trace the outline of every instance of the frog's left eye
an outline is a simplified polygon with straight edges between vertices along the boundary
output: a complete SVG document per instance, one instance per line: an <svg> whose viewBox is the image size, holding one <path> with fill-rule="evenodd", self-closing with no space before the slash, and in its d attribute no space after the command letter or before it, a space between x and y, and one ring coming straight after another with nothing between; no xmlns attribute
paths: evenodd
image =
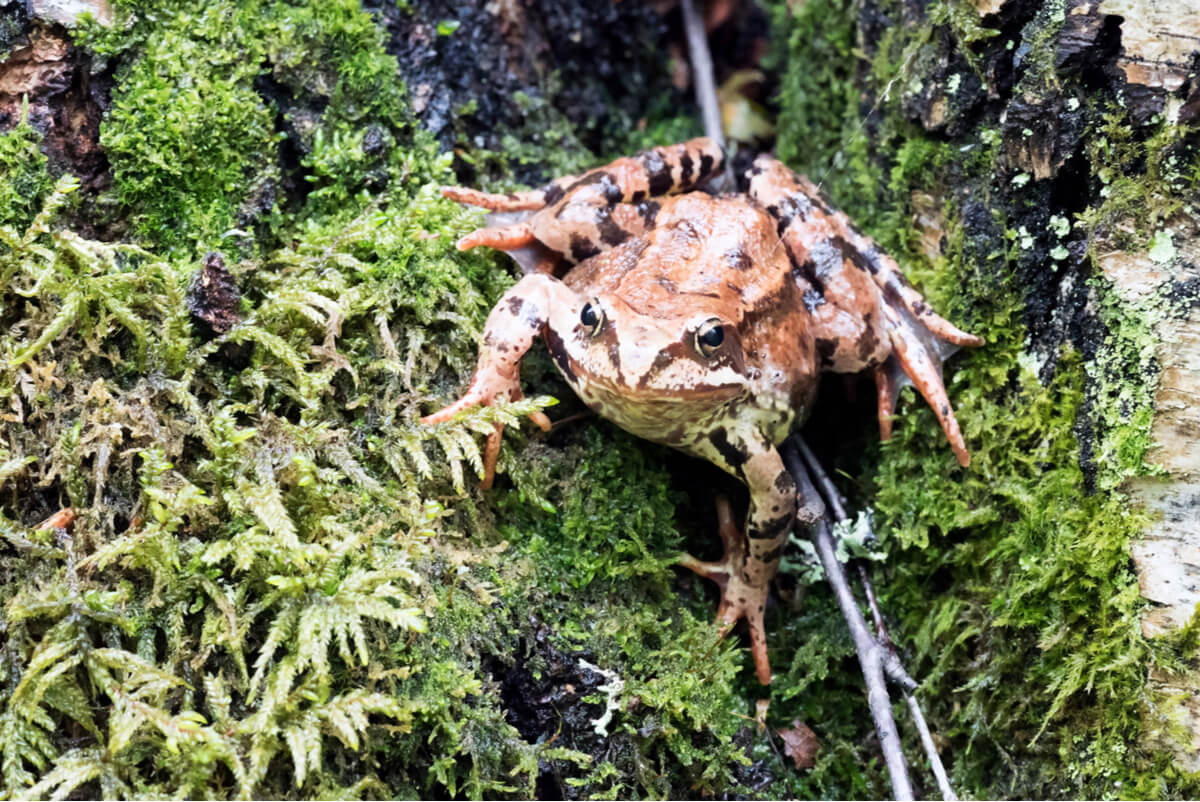
<svg viewBox="0 0 1200 802"><path fill-rule="evenodd" d="M594 336L600 332L604 322L604 315L602 307L597 303L590 302L585 304L580 313L580 321L590 332Z"/></svg>
<svg viewBox="0 0 1200 802"><path fill-rule="evenodd" d="M696 334L696 349L706 357L712 356L722 344L725 338L724 326L719 319L708 320L698 328Z"/></svg>

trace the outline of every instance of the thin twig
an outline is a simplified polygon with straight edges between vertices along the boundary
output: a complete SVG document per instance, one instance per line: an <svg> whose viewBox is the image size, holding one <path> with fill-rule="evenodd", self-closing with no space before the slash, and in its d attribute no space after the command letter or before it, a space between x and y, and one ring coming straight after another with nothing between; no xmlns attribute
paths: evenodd
<svg viewBox="0 0 1200 802"><path fill-rule="evenodd" d="M853 641L867 689L868 703L882 750L892 786L893 798L899 800L913 800L914 795L887 689L884 668L885 649L872 637L851 590L842 565L837 558L832 532L826 520L817 520L810 530L814 545ZM802 458L794 445L799 439L793 436L783 447L783 458L806 503L816 492Z"/></svg>
<svg viewBox="0 0 1200 802"><path fill-rule="evenodd" d="M943 798L947 802L957 802L958 798L952 788L920 706L913 691L905 694L910 713L914 721Z"/></svg>
<svg viewBox="0 0 1200 802"><path fill-rule="evenodd" d="M892 653L896 653L896 649L882 616L870 576L866 568L861 560L856 562L856 567L875 626L877 636L881 643Z"/></svg>
<svg viewBox="0 0 1200 802"><path fill-rule="evenodd" d="M901 688L918 731L924 749L944 800L953 801L958 799L951 786L915 693L918 683L909 675L901 662L881 612L869 573L860 562L858 568L859 574L876 629L878 641L884 651L882 666L885 673L890 680ZM836 519L841 521L848 520L838 491L827 473L823 470L815 456L801 438L797 436L792 438L813 481L819 486Z"/></svg>
<svg viewBox="0 0 1200 802"><path fill-rule="evenodd" d="M831 509L834 519L839 522L848 520L848 516L843 506L841 496L828 474L824 471L816 457L803 439L797 436L792 438L792 442L796 445L813 480L822 493Z"/></svg>
<svg viewBox="0 0 1200 802"><path fill-rule="evenodd" d="M696 96L701 109L706 136L717 141L723 149L725 143L711 57L707 42L707 35L702 16L696 7L694 0L680 0Z"/></svg>
<svg viewBox="0 0 1200 802"><path fill-rule="evenodd" d="M695 0L680 0L685 32L688 44L689 59L696 97L701 109L706 136L717 142L723 151L727 152L719 99L717 92L712 61L702 14L697 9ZM734 191L737 182L732 167L731 160L727 158L722 180L713 182L713 186L728 191Z"/></svg>

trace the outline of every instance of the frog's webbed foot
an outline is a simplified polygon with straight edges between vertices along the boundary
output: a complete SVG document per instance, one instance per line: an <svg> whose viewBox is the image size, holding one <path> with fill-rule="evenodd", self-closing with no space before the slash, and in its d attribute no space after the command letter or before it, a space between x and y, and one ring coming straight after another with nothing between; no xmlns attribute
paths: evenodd
<svg viewBox="0 0 1200 802"><path fill-rule="evenodd" d="M959 463L964 467L970 465L970 456L947 394L942 376L942 361L960 345L981 345L982 339L968 335L952 340L948 338L935 339L935 332L913 318L906 308L898 309L884 302L882 309L892 347L892 354L887 361L876 368L875 377L877 382L881 439L886 440L891 436L891 418L902 383L905 377L915 386L935 414Z"/></svg>
<svg viewBox="0 0 1200 802"><path fill-rule="evenodd" d="M733 520L728 500L720 496L716 500L719 533L724 545L722 560L714 562L702 561L688 554L679 556L678 564L718 584L722 597L716 614L722 637L731 630L738 620L745 619L748 626L752 653L758 680L764 685L769 685L771 678L764 624L764 612L769 584L765 582L760 586L753 586L746 582L743 575L746 558L746 539Z"/></svg>

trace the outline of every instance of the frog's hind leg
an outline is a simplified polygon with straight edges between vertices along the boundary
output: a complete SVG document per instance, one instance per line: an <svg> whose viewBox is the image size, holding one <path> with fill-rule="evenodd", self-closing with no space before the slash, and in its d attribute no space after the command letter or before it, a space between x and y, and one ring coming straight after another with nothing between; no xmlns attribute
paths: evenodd
<svg viewBox="0 0 1200 802"><path fill-rule="evenodd" d="M742 568L746 561L747 539L734 522L728 500L722 496L716 498L718 529L725 550L720 561L701 561L686 553L679 557L678 564L717 584L721 595L716 617L722 636L727 634L740 618L745 618L748 625L752 656L759 681L765 685L769 684L771 675L765 635L764 612L768 586L751 587L741 578Z"/></svg>
<svg viewBox="0 0 1200 802"><path fill-rule="evenodd" d="M935 313L921 295L905 279L896 262L868 237L857 230L845 214L833 207L814 184L771 157L759 157L749 172L751 194L778 222L781 240L797 269L817 290L812 317L821 347L820 333L837 333L827 339L826 369L841 372L874 366L879 392L879 420L882 439L890 437L895 399L902 379L910 380L934 411L960 464L968 466L970 458L940 375L942 361L959 346L976 347L984 344L983 339L962 331ZM886 333L879 343L875 338L848 335L860 331ZM847 342L864 348L846 348Z"/></svg>
<svg viewBox="0 0 1200 802"><path fill-rule="evenodd" d="M483 245L509 251L539 243L571 263L577 263L609 249L645 232L654 222L659 206L656 197L695 189L722 173L725 155L718 144L704 137L680 144L654 148L632 157L624 157L580 175L560 178L538 190L502 195L455 187L443 187L443 195L454 200L500 212L530 211L528 219L516 224L481 229L458 240L460 251Z"/></svg>

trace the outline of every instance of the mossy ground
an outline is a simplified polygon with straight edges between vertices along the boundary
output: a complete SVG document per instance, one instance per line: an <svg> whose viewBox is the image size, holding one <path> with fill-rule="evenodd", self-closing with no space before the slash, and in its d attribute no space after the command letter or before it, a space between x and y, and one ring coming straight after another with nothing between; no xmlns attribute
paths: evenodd
<svg viewBox="0 0 1200 802"><path fill-rule="evenodd" d="M35 132L24 126L0 137L0 272L3 282L0 390L12 401L2 415L0 764L4 796L487 797L886 796L888 786L870 730L852 648L825 590L795 588L767 619L774 666L771 725L804 719L823 742L814 769L796 772L753 729L754 683L737 640L716 638L708 588L670 566L677 550L712 548L711 503L675 470L681 460L592 418L536 437L510 425L497 490L477 490L480 433L543 400L427 431L415 419L451 395L472 368L483 317L511 278L503 260L450 247L479 217L439 198L436 185L453 181L451 161L414 123L378 26L353 2L116 3L117 25L81 29L78 41L115 64L115 90L102 130L114 184L94 207L121 243L86 240L72 233L74 185L48 175ZM1144 333L1116 326L1121 310L1106 306L1108 357L1030 350L1019 280L1022 242L1003 196L985 217L997 238L980 238L976 210L944 189L955 180L989 175L1000 140L985 137L970 150L923 134L886 102L864 129L851 3L815 0L796 13L777 8L783 99L779 153L829 186L832 195L906 262L940 310L989 339L986 350L958 358L950 387L976 461L959 471L928 413L909 399L892 443L836 457L858 477L851 495L874 511L891 558L877 580L960 789L969 795L1185 795L1197 788L1137 745L1148 666L1179 668L1186 643L1145 643L1127 547L1140 522L1113 488L1143 466L1146 393L1128 374L1144 367ZM548 104L534 104L555 173L697 132L695 120L663 113L601 154L586 152ZM221 251L241 290L239 325L215 337L190 321L185 297L202 254ZM1081 408L1132 402L1100 428L1099 453L1114 453L1089 491L1075 434ZM946 196L944 256L931 260L917 252L911 190ZM913 44L892 34L880 46L867 83L879 91ZM471 154L486 174L533 158L516 140L512 152ZM526 387L562 394L546 359L526 365ZM77 516L68 533L36 526L65 506ZM1140 169L1133 156L1114 182Z"/></svg>

